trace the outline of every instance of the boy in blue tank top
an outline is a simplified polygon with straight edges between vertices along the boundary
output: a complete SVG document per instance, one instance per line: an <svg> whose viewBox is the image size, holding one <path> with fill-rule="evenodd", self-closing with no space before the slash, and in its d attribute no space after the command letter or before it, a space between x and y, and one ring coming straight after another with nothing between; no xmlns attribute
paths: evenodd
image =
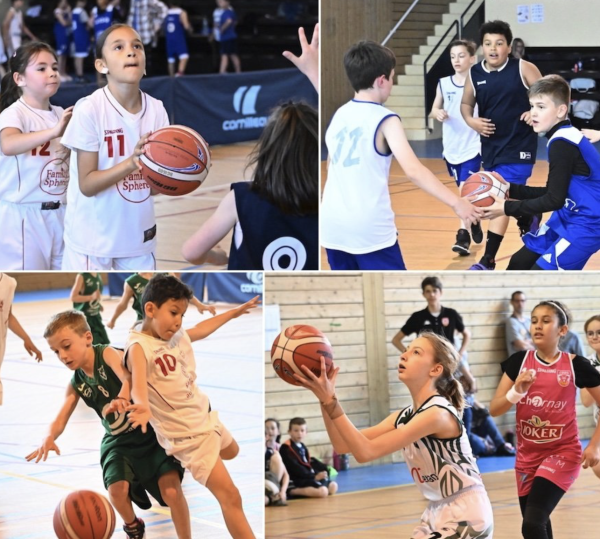
<svg viewBox="0 0 600 539"><path fill-rule="evenodd" d="M498 172L507 182L524 185L532 172L537 150L537 137L531 126L527 89L542 76L537 67L529 62L509 57L511 51L512 33L509 25L502 21L485 22L479 30L485 60L472 67L465 84L461 106L461 112L467 124L481 135L482 157L484 170ZM499 217L489 223L485 252L480 262L472 266L471 270L494 270L495 260L509 222L506 217ZM479 110L479 117L474 117L475 104Z"/></svg>
<svg viewBox="0 0 600 539"><path fill-rule="evenodd" d="M451 191L428 169L418 160L408 142L399 116L384 107L392 89L396 60L393 51L373 42L363 40L349 48L344 57L345 70L355 92L354 98L337 110L332 119L325 137L329 155L327 181L324 190L320 215L321 225L321 243L327 250L328 261L332 270L406 270L398 243L394 211L391 204L388 182L392 156L396 158L405 173L414 184L453 209L460 219L469 225L478 221L482 212Z"/></svg>
<svg viewBox="0 0 600 539"><path fill-rule="evenodd" d="M577 129L573 127L567 117L570 100L570 86L564 79L556 75L549 75L536 82L530 89L531 117L534 131L547 137L549 168L548 181L546 187L529 187L522 185L511 185L509 193L511 200L498 200L484 211L488 217L507 216L520 217L553 211L552 216L535 232L526 233L523 237L524 247L512 256L507 270L581 270L592 255L600 249L600 156L589 140Z"/></svg>

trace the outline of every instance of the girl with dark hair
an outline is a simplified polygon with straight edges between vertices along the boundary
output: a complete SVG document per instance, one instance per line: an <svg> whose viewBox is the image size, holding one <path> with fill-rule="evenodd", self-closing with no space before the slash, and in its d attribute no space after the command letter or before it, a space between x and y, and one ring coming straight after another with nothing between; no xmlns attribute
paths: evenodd
<svg viewBox="0 0 600 539"><path fill-rule="evenodd" d="M443 337L427 332L415 339L401 356L398 369L398 377L409 389L413 403L398 413L393 413L377 425L359 432L346 415L335 395L335 381L340 368L336 366L327 378L324 361L321 357L321 376L317 377L303 366L305 377L294 375L298 381L313 392L321 403L321 410L327 431L337 453L352 453L358 462L368 462L401 450L417 486L429 503L411 537L415 539L438 537L459 537L467 539L491 538L493 533L493 517L491 505L470 447L467 433L459 416L465 404L461 383L453 376L461 359L452 344Z"/></svg>
<svg viewBox="0 0 600 539"><path fill-rule="evenodd" d="M39 42L33 42L19 48L9 61L9 72L2 78L0 93L0 168L3 177L0 186L0 220L2 227L0 238L0 250L4 270L60 270L64 246L63 239L66 192L69 179L68 154L60 143L60 138L71 118L72 107L65 109L50 104L50 99L58 90L60 83L56 53L49 45Z"/></svg>
<svg viewBox="0 0 600 539"><path fill-rule="evenodd" d="M595 369L600 372L600 315L594 315L587 320L584 325L584 332L587 338L588 345L593 351L587 358ZM582 404L587 407L594 404L594 419L597 426L600 415L600 408L590 393L585 388L580 391ZM600 478L600 463L592 468L596 476Z"/></svg>
<svg viewBox="0 0 600 539"><path fill-rule="evenodd" d="M115 23L102 33L96 43L95 69L107 77L108 85L76 103L71 124L61 142L72 150L71 161L72 181L68 191L69 200L65 220L65 253L62 269L85 271L118 269L135 271L155 269L156 224L150 186L141 176L139 159L151 131L170 125L163 103L140 90L140 82L145 72L145 52L139 34L129 26Z"/></svg>
<svg viewBox="0 0 600 539"><path fill-rule="evenodd" d="M252 182L235 182L214 213L194 235L185 242L182 252L184 257L194 264L210 263L221 264L228 262L228 269L241 270L318 270L318 114L312 107L302 103L287 103L276 108L265 127L251 156L247 168L254 167ZM233 235L229 258L220 250L212 250L233 228Z"/></svg>
<svg viewBox="0 0 600 539"><path fill-rule="evenodd" d="M543 301L534 308L531 317L531 335L535 350L519 351L502 363L503 375L490 406L491 416L498 416L508 412L516 403L517 454L515 468L519 501L523 517L522 534L525 539L552 539L550 516L557 504L579 475L580 467L592 467L600 462L600 429L596 430L584 452L579 439L575 408L577 387L586 389L594 400L600 404L600 375L586 358L560 351L559 340L568 330L568 318L566 308L558 301Z"/></svg>

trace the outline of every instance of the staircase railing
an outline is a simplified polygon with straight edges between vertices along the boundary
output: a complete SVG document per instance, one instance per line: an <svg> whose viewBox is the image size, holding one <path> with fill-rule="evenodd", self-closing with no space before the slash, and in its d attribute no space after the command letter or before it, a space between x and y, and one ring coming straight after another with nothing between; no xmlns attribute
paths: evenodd
<svg viewBox="0 0 600 539"><path fill-rule="evenodd" d="M420 0L414 0L410 7L409 7L405 13L392 29L388 34L381 44L382 46L386 46L385 45L394 34Z"/></svg>

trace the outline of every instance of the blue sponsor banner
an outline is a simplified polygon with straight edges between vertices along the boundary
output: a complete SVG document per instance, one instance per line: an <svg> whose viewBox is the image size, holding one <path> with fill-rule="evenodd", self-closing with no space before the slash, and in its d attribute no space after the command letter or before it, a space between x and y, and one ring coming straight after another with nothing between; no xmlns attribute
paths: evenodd
<svg viewBox="0 0 600 539"><path fill-rule="evenodd" d="M197 131L212 145L257 140L273 108L287 101L304 101L316 108L318 104L318 96L308 79L295 68L284 69L220 75L197 75L173 78L169 77L154 77L141 80L141 89L164 103L171 123L185 125ZM78 100L91 94L98 88L95 84L68 84L61 87L51 102L65 108L75 104Z"/></svg>
<svg viewBox="0 0 600 539"><path fill-rule="evenodd" d="M189 77L179 77L175 86L175 96L174 123L184 124L199 132L210 144L227 144L258 139L272 110L278 105L288 101L304 101L316 107L318 96L308 79L295 68L290 69L251 72L238 74L212 75Z"/></svg>
<svg viewBox="0 0 600 539"><path fill-rule="evenodd" d="M262 298L263 286L263 272L247 272L245 273L206 273L207 300L210 302L220 302L241 304L246 302L258 295Z"/></svg>

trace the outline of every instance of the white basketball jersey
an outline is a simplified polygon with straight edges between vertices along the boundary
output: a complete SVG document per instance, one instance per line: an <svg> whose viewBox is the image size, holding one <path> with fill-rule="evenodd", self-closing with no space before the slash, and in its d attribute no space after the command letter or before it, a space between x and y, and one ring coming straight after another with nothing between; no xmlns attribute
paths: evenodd
<svg viewBox="0 0 600 539"><path fill-rule="evenodd" d="M429 408L436 406L443 408L453 415L460 424L461 433L460 437L452 439L438 439L431 436L423 438L403 449L403 454L415 483L425 498L431 501L439 501L452 495L469 486L483 484L468 438L466 430L462 425L457 411L447 399L439 395L432 397L425 402L416 413L420 413ZM401 411L396 420L396 428L402 428L414 415L411 405Z"/></svg>
<svg viewBox="0 0 600 539"><path fill-rule="evenodd" d="M60 153L60 138L56 138L23 154L12 156L5 156L0 149L0 168L2 176L0 183L0 200L13 203L39 203L56 201L65 202L69 176L69 163L64 152ZM3 111L0 115L0 131L7 128L18 128L23 134L40 131L55 127L63 113L63 108L51 105L51 110L34 109L25 103L21 98Z"/></svg>
<svg viewBox="0 0 600 539"><path fill-rule="evenodd" d="M398 116L379 104L352 100L337 110L325 136L329 157L328 173L320 212L321 228L321 242L324 247L354 254L363 254L389 247L396 242L397 232L388 187L388 180L392 157L392 153L385 155L379 153L375 145L375 135L380 125L387 117Z"/></svg>
<svg viewBox="0 0 600 539"><path fill-rule="evenodd" d="M62 138L62 144L72 149L71 160L71 174L73 179L68 191L68 204L65 219L65 242L73 251L97 257L133 257L151 253L155 250L156 233L153 201L150 196L151 188L138 171L134 172L114 185L92 197L85 197L79 189L77 159L77 150L98 152L98 170L106 170L129 158L142 135L170 124L163 103L142 92L142 110L136 114L131 114L120 105L110 92L107 86L76 102L72 118Z"/></svg>
<svg viewBox="0 0 600 539"><path fill-rule="evenodd" d="M150 422L158 434L168 439L196 436L215 429L209 418L209 399L196 385L196 364L190 338L185 330L181 329L167 342L135 330L131 331L126 345L125 358L126 368L131 368L127 360L127 352L133 343L138 343L142 348L146 358L148 393L149 403L153 418ZM139 323L135 329L141 328Z"/></svg>
<svg viewBox="0 0 600 539"><path fill-rule="evenodd" d="M472 159L481 153L481 148L480 137L478 133L467 125L462 116L460 109L461 102L463 96L464 86L459 86L454 83L452 76L440 78L439 84L443 98L443 109L448 113L448 118L442 123L443 133L443 157L451 164L457 165ZM474 117L478 116L477 104L474 111Z"/></svg>

